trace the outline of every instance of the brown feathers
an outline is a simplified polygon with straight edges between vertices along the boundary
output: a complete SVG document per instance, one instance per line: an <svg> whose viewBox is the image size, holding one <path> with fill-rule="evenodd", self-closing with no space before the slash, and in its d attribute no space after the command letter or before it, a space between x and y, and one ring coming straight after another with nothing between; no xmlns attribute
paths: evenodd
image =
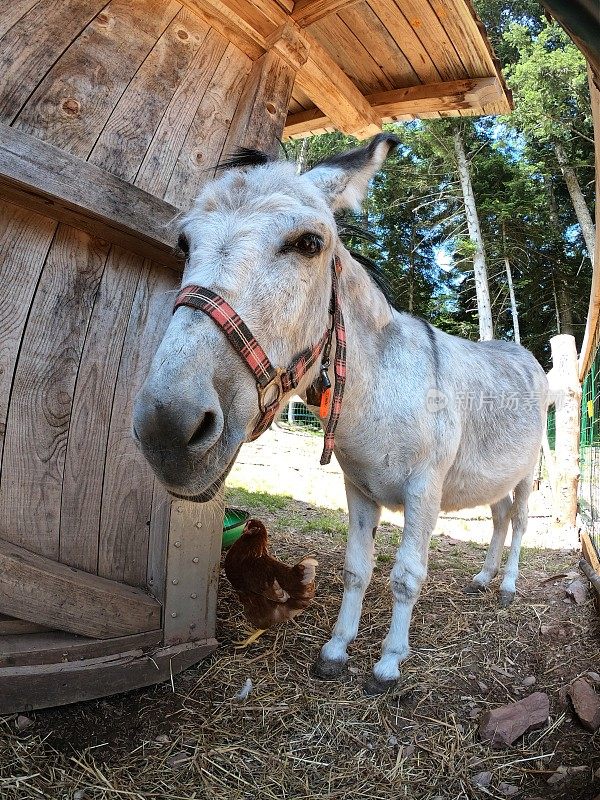
<svg viewBox="0 0 600 800"><path fill-rule="evenodd" d="M297 616L309 605L315 594L315 581L317 561L311 557L306 557L292 568L271 556L268 551L268 536L265 526L259 520L251 519L246 524L243 535L229 550L225 559L225 573L242 602L247 620L257 628L265 629Z"/></svg>

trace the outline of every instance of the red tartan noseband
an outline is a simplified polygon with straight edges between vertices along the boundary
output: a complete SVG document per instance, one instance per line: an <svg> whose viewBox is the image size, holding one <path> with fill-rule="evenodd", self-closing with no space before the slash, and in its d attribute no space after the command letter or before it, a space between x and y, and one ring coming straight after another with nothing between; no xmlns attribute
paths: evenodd
<svg viewBox="0 0 600 800"><path fill-rule="evenodd" d="M321 381L328 383L327 371L330 365L329 358L334 330L336 335L336 347L334 365L335 384L320 464L329 464L333 450L335 431L340 414L346 374L346 339L343 317L339 300L337 279L342 266L336 255L332 262L332 291L330 305L331 322L318 343L296 355L288 369L273 366L257 340L232 307L220 296L206 288L195 285L189 285L182 288L176 298L173 311L183 305L202 311L216 323L256 379L260 417L251 434L249 441L255 440L271 425L279 409L284 395L296 388L302 378L322 354Z"/></svg>

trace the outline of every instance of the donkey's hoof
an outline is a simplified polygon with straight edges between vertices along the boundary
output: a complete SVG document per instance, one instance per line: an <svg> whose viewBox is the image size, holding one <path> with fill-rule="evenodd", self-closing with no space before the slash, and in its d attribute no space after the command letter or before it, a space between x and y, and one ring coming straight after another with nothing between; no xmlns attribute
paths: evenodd
<svg viewBox="0 0 600 800"><path fill-rule="evenodd" d="M311 675L316 678L322 680L334 680L344 675L347 671L347 665L346 661L329 660L319 656L312 666Z"/></svg>
<svg viewBox="0 0 600 800"><path fill-rule="evenodd" d="M487 591L487 586L472 581L463 587L463 593L467 595L473 595L482 594Z"/></svg>
<svg viewBox="0 0 600 800"><path fill-rule="evenodd" d="M503 590L500 593L500 599L499 604L501 608L506 608L511 605L515 597L515 592Z"/></svg>
<svg viewBox="0 0 600 800"><path fill-rule="evenodd" d="M366 696L375 696L384 694L387 691L397 685L397 679L394 678L390 679L380 680L372 673L364 680L363 689Z"/></svg>

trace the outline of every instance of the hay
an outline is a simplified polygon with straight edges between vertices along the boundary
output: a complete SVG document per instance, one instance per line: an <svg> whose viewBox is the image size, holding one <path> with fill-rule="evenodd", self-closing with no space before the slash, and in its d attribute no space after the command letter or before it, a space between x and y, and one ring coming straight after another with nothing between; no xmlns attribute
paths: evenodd
<svg viewBox="0 0 600 800"><path fill-rule="evenodd" d="M308 672L339 610L344 543L338 534L299 534L277 524L274 513L265 513L277 555L290 561L310 552L319 558L317 601L295 622L268 632L246 652L232 646L248 628L225 579L220 590L218 633L222 648L209 659L159 687L71 707L30 713L34 724L18 733L13 716L0 719L0 797L4 800L40 798L79 800L196 800L200 798L294 800L324 798L433 800L437 798L505 798L510 786L518 787L517 797L567 797L571 800L591 800L593 773L600 763L591 735L579 729L559 699L559 691L569 680L599 664L598 625L592 602L582 607L564 603L563 575L577 563L577 554L526 551L518 599L508 611L499 610L495 591L476 598L463 595L462 586L477 569L483 554L482 547L438 537L432 550L430 577L415 611L412 632L413 654L404 665L401 683L396 690L376 699L364 697L361 682L376 660L389 620L391 602L387 582L398 531L388 525L382 530L374 579L367 593L359 637L351 651L350 669L343 680L329 683L315 681ZM508 751L494 752L477 739L477 716L485 710L536 690L547 691L551 699L551 725L524 738ZM546 781L560 765L585 768L585 772L567 772L563 782L550 787ZM476 788L472 776L487 770L493 773L489 787ZM311 508L289 500L288 512L310 518ZM249 679L253 685L244 701L235 697ZM522 679L534 675L535 687L523 687Z"/></svg>

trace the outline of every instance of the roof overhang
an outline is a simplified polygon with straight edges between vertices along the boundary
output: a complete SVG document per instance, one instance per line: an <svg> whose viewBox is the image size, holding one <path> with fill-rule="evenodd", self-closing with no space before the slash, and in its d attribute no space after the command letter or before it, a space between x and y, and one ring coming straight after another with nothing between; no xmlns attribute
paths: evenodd
<svg viewBox="0 0 600 800"><path fill-rule="evenodd" d="M508 113L512 106L511 98L482 25L468 0L297 0L255 0L182 0L185 4L223 32L228 39L255 60L272 48L296 70L296 79L284 132L287 139L336 129L363 139L379 130L384 122L429 117Z"/></svg>

